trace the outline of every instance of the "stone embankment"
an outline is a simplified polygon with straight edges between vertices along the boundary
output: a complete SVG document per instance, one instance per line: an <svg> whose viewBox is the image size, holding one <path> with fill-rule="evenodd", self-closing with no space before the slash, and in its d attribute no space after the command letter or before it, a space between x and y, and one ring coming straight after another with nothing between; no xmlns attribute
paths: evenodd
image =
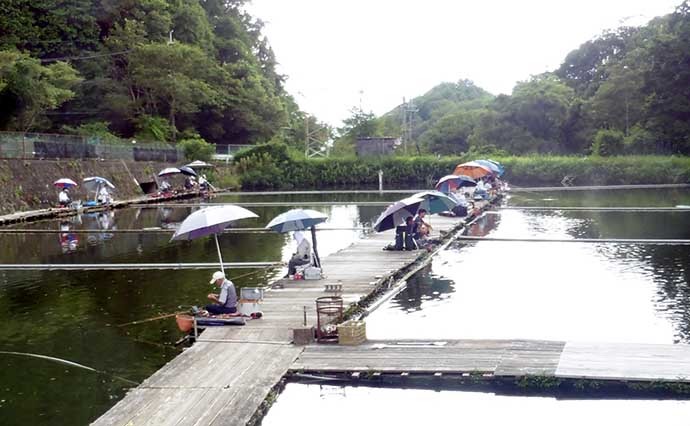
<svg viewBox="0 0 690 426"><path fill-rule="evenodd" d="M129 199L144 195L137 182L153 181L158 171L174 165L168 163L142 162L119 160L14 160L0 160L0 215L23 211L54 207L57 201L57 190L52 184L55 180L65 177L81 183L82 179L89 176L100 176L109 180L116 186L115 199ZM73 200L92 198L93 193L89 196L81 185L70 192Z"/></svg>

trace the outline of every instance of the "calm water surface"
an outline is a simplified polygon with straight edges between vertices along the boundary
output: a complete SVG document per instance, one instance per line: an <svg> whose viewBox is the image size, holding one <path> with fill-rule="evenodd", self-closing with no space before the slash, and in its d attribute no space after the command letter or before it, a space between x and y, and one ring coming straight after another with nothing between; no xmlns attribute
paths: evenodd
<svg viewBox="0 0 690 426"><path fill-rule="evenodd" d="M673 247L495 243L486 242L455 246L440 255L430 269L414 277L408 289L369 318L369 337L510 337L660 342L690 341L688 249ZM0 271L0 351L26 352L62 358L105 372L98 374L62 364L0 353L0 417L3 424L84 424L98 416L119 400L130 385L114 376L140 382L179 353L172 343L181 337L172 318L119 328L124 323L178 311L180 305L205 304L210 271ZM62 234L0 235L0 261L4 263L110 263L214 262L218 259L213 239L170 243L168 234L120 234L107 232L111 229L173 228L196 207L130 209L19 226L63 230ZM688 214L575 213L506 211L487 216L472 232L478 235L512 236L689 238ZM566 193L520 194L508 200L512 205L690 205L690 191L609 191L610 197ZM349 206L313 207L330 215L328 227L352 228L372 222L384 207L357 206L357 201L390 201L403 197L398 194L304 194L285 196L228 196L214 201L353 201ZM287 260L294 244L286 234L225 234L220 238L224 260L233 262ZM358 230L320 231L318 241L322 257L348 245L362 236ZM239 286L265 285L285 270L237 270L229 272ZM238 227L259 227L290 207L251 207L261 218L239 222ZM95 229L89 234L69 233L74 229Z"/></svg>
<svg viewBox="0 0 690 426"><path fill-rule="evenodd" d="M490 393L353 387L296 384L290 383L265 418L262 425L269 426L296 424L303 426L318 425L349 426L355 424L410 425L450 425L454 424L485 425L579 426L584 425L645 425L686 426L690 417L690 401L604 400L559 400L554 398L503 396Z"/></svg>

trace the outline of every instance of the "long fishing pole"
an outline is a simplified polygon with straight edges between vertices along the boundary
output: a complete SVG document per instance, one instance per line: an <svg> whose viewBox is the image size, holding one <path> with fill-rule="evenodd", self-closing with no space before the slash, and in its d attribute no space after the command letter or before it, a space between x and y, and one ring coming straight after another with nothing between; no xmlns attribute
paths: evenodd
<svg viewBox="0 0 690 426"><path fill-rule="evenodd" d="M113 374L105 371L97 370L93 368L71 361L55 357L50 356L31 353L18 352L10 351L0 351L0 354L20 356L41 359L50 361L74 367L90 371L101 374L104 374L122 381L138 386L140 383L118 376Z"/></svg>

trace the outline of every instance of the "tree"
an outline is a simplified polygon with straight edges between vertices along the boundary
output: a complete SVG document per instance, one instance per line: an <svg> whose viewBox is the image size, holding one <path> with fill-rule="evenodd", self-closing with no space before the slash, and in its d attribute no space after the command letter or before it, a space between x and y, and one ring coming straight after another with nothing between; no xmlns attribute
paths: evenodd
<svg viewBox="0 0 690 426"><path fill-rule="evenodd" d="M76 71L68 63L58 62L43 66L38 59L31 58L26 54L8 51L0 51L0 81L4 87L0 93L0 103L3 110L1 115L7 118L7 125L12 129L23 131L28 131L32 129L36 122L46 111L57 108L63 103L72 98L76 93L71 89L81 80Z"/></svg>
<svg viewBox="0 0 690 426"><path fill-rule="evenodd" d="M213 86L211 76L222 72L199 48L179 43L172 44L150 44L139 47L130 55L129 63L132 79L137 91L131 95L142 105L144 112L155 114L167 114L173 132L172 139L176 140L176 114L181 113L191 113L199 111L201 105L212 105L218 102L219 93L222 93L222 88Z"/></svg>
<svg viewBox="0 0 690 426"><path fill-rule="evenodd" d="M561 151L561 137L562 127L567 117L568 110L574 98L574 91L560 80L557 76L549 73L534 77L530 81L518 83L514 89L511 99L508 105L508 112L515 124L522 127L535 137L548 143L540 149L555 152Z"/></svg>

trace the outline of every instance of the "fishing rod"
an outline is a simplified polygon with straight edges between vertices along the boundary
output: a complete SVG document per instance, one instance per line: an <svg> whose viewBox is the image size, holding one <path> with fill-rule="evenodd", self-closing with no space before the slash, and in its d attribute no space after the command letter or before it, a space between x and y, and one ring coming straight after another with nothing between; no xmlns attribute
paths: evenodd
<svg viewBox="0 0 690 426"><path fill-rule="evenodd" d="M45 355L30 353L10 351L0 351L0 354L18 356L40 359L58 363L61 364L94 372L100 374L104 374L132 385L138 386L139 383L105 371L99 370L71 361L60 358Z"/></svg>

